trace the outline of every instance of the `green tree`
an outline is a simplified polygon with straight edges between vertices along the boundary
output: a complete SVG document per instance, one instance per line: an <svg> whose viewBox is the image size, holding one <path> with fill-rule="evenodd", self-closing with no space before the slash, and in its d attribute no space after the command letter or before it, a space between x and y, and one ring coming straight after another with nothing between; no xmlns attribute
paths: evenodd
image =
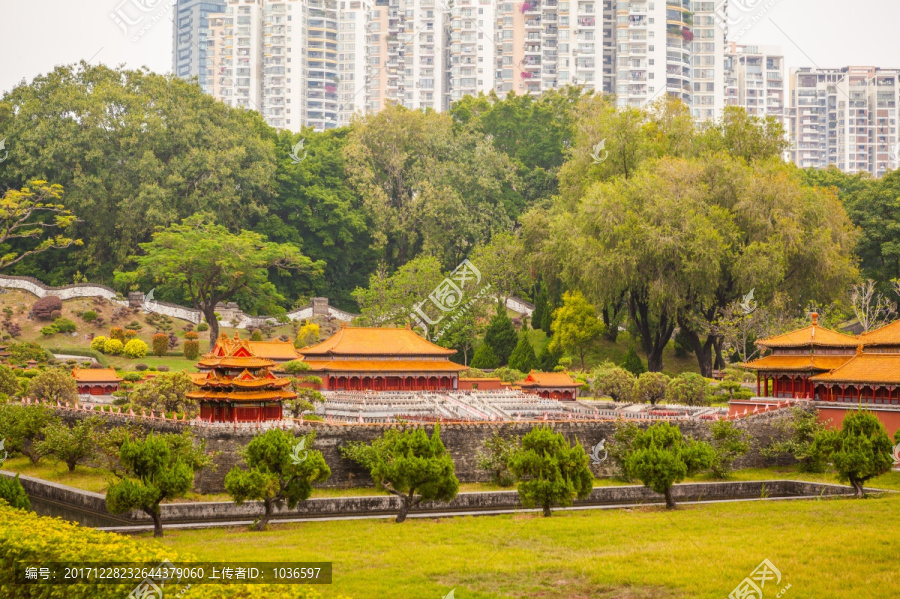
<svg viewBox="0 0 900 599"><path fill-rule="evenodd" d="M630 481L635 478L634 474L628 471L627 457L632 453L635 438L641 432L641 428L633 422L625 421L620 419L616 421L613 437L607 448L609 457L616 466L619 474L619 478L625 481Z"/></svg>
<svg viewBox="0 0 900 599"><path fill-rule="evenodd" d="M0 365L0 394L12 397L19 393L20 389L18 378L12 369L5 365Z"/></svg>
<svg viewBox="0 0 900 599"><path fill-rule="evenodd" d="M546 372L553 372L559 364L559 361L563 356L562 352L558 349L552 350L547 343L547 345L545 345L537 359L539 370Z"/></svg>
<svg viewBox="0 0 900 599"><path fill-rule="evenodd" d="M364 324L375 326L382 326L392 324L403 324L409 321L411 312L419 303L424 301L444 277L440 263L436 258L429 256L422 256L403 265L391 274L383 264L370 276L368 289L358 288L352 293L361 310L361 319Z"/></svg>
<svg viewBox="0 0 900 599"><path fill-rule="evenodd" d="M679 428L664 422L659 422L637 433L633 441L631 450L626 459L626 470L646 486L656 492L665 495L667 509L674 509L676 505L671 492L672 486L688 477L711 467L715 456L713 448L707 443L684 439Z"/></svg>
<svg viewBox="0 0 900 599"><path fill-rule="evenodd" d="M532 370L537 368L538 364L533 347L530 342L527 329L523 328L522 334L516 347L510 357L509 364L510 368L515 369L527 374Z"/></svg>
<svg viewBox="0 0 900 599"><path fill-rule="evenodd" d="M699 374L686 372L680 374L669 381L666 392L666 399L668 402L681 404L692 406L699 406L706 405L709 400L710 389L708 381Z"/></svg>
<svg viewBox="0 0 900 599"><path fill-rule="evenodd" d="M490 345L483 343L475 350L475 354L472 358L472 362L468 365L474 368L485 368L490 369L500 367L500 362Z"/></svg>
<svg viewBox="0 0 900 599"><path fill-rule="evenodd" d="M591 493L593 486L593 476L590 470L588 457L579 442L572 447L564 436L547 427L536 427L522 438L521 447L510 457L508 465L510 472L519 480L518 491L522 503L527 507L541 506L544 517L550 517L552 505L571 506L576 497L583 499Z"/></svg>
<svg viewBox="0 0 900 599"><path fill-rule="evenodd" d="M152 433L142 440L134 440L127 438L122 442L118 458L124 473L123 478L109 487L106 496L106 506L110 513L117 514L139 509L152 518L154 523L154 537L163 537L160 503L165 500L182 497L191 489L195 473L211 465L213 459L205 453L205 440L196 447L189 432L184 435L167 434L163 435Z"/></svg>
<svg viewBox="0 0 900 599"><path fill-rule="evenodd" d="M845 416L840 431L827 430L819 432L816 437L815 443L823 448L825 455L830 458L842 481L849 481L859 499L865 496L864 486L867 481L890 471L893 464L892 443L882 423L869 411L859 409Z"/></svg>
<svg viewBox="0 0 900 599"><path fill-rule="evenodd" d="M535 329L542 329L542 323L545 311L549 310L548 303L548 299L546 290L542 285L540 292L536 294L534 310L532 314L532 327Z"/></svg>
<svg viewBox="0 0 900 599"><path fill-rule="evenodd" d="M552 329L553 315L555 310L549 302L545 307L544 311L541 318L540 324L540 328L546 333L549 338L553 333Z"/></svg>
<svg viewBox="0 0 900 599"><path fill-rule="evenodd" d="M199 411L199 406L197 400L187 397L187 393L193 390L194 386L190 376L185 372L173 372L171 373L162 373L135 386L129 398L133 405L161 412L169 412L184 413L191 417L195 416Z"/></svg>
<svg viewBox="0 0 900 599"><path fill-rule="evenodd" d="M627 402L631 401L635 388L636 379L630 372L609 362L604 362L591 373L593 391L596 397L608 397L618 402Z"/></svg>
<svg viewBox="0 0 900 599"><path fill-rule="evenodd" d="M320 328L317 323L309 322L305 322L299 329L295 341L295 346L298 348L304 348L315 344L320 341Z"/></svg>
<svg viewBox="0 0 900 599"><path fill-rule="evenodd" d="M746 454L750 450L749 434L737 428L732 421L722 420L713 423L710 428L712 435L711 444L715 453L711 468L712 475L720 479L726 479L730 474L734 460Z"/></svg>
<svg viewBox="0 0 900 599"><path fill-rule="evenodd" d="M633 396L636 401L646 402L655 405L665 399L669 381L669 377L662 373L656 372L645 372L639 375L635 383Z"/></svg>
<svg viewBox="0 0 900 599"><path fill-rule="evenodd" d="M82 240L69 238L62 233L47 236L48 231L55 228L62 232L72 228L77 218L59 202L63 195L63 187L59 185L51 185L41 180L33 180L19 190L11 189L5 192L0 203L0 248L6 248L6 253L0 257L0 269L7 268L31 256L45 252L51 249L63 249L73 245L82 246Z"/></svg>
<svg viewBox="0 0 900 599"><path fill-rule="evenodd" d="M495 315L491 319L488 325L485 333L484 344L489 345L496 356L500 365L504 365L508 363L510 357L518 342L518 335L506 311L505 305L498 302ZM480 368L485 368L488 366L474 366Z"/></svg>
<svg viewBox="0 0 900 599"><path fill-rule="evenodd" d="M63 423L52 423L44 429L44 439L37 443L37 451L42 455L49 455L66 464L70 473L74 472L77 464L92 457L95 453L101 429L99 417L94 416L80 420L70 427Z"/></svg>
<svg viewBox="0 0 900 599"><path fill-rule="evenodd" d="M311 450L315 436L313 432L298 441L292 433L276 429L272 429L254 438L240 454L249 470L235 466L225 478L225 488L239 506L246 500L263 501L265 514L255 523L255 530L264 531L276 507L285 503L293 510L299 502L308 499L312 492L312 484L326 481L332 474L320 451Z"/></svg>
<svg viewBox="0 0 900 599"><path fill-rule="evenodd" d="M522 380L526 377L527 373L508 367L501 367L494 370L490 375L494 377L499 378L504 382L511 383Z"/></svg>
<svg viewBox="0 0 900 599"><path fill-rule="evenodd" d="M218 320L215 310L217 304L235 298L239 293L252 295L256 306L262 309L271 308L284 299L268 279L269 269L292 271L301 276L312 277L321 275L324 263L313 262L292 245L269 242L260 234L244 230L237 234L230 233L224 226L215 224L210 215L198 214L154 233L152 241L140 244L143 255L130 257L137 263L137 270L115 273L118 284L127 285L143 279L157 282L168 288L176 288L186 294L192 305L200 310L209 324L211 341L218 338Z"/></svg>
<svg viewBox="0 0 900 599"><path fill-rule="evenodd" d="M61 368L47 368L32 379L28 389L29 395L34 398L45 401L65 403L77 401L78 397L77 385L74 378L69 371Z"/></svg>
<svg viewBox="0 0 900 599"><path fill-rule="evenodd" d="M402 523L406 519L408 512L422 501L451 501L458 494L459 482L454 473L454 465L440 438L440 425L435 425L431 439L423 429L399 431L391 428L370 444L351 442L341 448L342 454L368 471L378 487L400 498L401 506L395 522Z"/></svg>
<svg viewBox="0 0 900 599"><path fill-rule="evenodd" d="M46 430L50 425L56 423L58 419L50 408L45 406L4 404L0 402L0 439L5 439L5 450L12 455L19 454L27 456L33 465L37 465L41 458L41 454L38 450L38 445L43 438Z"/></svg>
<svg viewBox="0 0 900 599"><path fill-rule="evenodd" d="M111 283L113 270L121 269L140 242L148 241L155 227L166 226L201 210L220 215L225 227L242 228L256 215L264 213L267 199L271 196L275 173L274 132L258 112L232 108L202 92L198 86L173 75L160 75L144 70L125 70L84 63L60 66L28 83L19 84L3 96L5 110L0 111L0 132L15 143L15 159L3 163L4 188L21 188L36 174L66 189L66 207L79 216L70 236L86 240L83 252L47 252L32 256L16 265L15 273L37 276L52 286L69 284L79 269L93 282Z"/></svg>
<svg viewBox="0 0 900 599"><path fill-rule="evenodd" d="M508 298L521 294L527 289L529 278L524 246L520 237L506 231L499 231L492 235L489 242L481 244L475 247L471 255L471 262L478 268L482 275L481 285L490 285L491 292L497 296L504 305Z"/></svg>
<svg viewBox="0 0 900 599"><path fill-rule="evenodd" d="M808 411L798 407L793 407L790 418L774 422L774 426L783 433L783 438L774 441L760 451L764 457L776 458L786 454L794 457L798 461L800 472L824 472L826 463L825 447L820 443L816 443L816 439L825 431L825 425L819 421L817 411L813 410Z"/></svg>
<svg viewBox="0 0 900 599"><path fill-rule="evenodd" d="M476 454L477 463L479 469L490 472L492 482L502 487L511 486L515 481L508 467L509 459L519 447L518 440L504 437L495 431L491 436L483 442L482 447Z"/></svg>
<svg viewBox="0 0 900 599"><path fill-rule="evenodd" d="M563 305L555 311L551 328L553 335L550 345L552 350L560 350L571 351L579 357L582 371L586 368L585 361L585 355L597 342L604 329L603 323L597 318L594 306L589 303L580 291L566 292L563 296Z"/></svg>
<svg viewBox="0 0 900 599"><path fill-rule="evenodd" d="M620 366L624 369L630 372L637 377L646 372L647 370L639 356L637 354L634 345L631 345L624 359Z"/></svg>
<svg viewBox="0 0 900 599"><path fill-rule="evenodd" d="M0 500L4 501L12 507L18 509L28 511L32 510L29 498L19 479L18 472L13 479L5 476L0 476Z"/></svg>
<svg viewBox="0 0 900 599"><path fill-rule="evenodd" d="M159 357L165 356L168 350L168 335L164 333L155 333L152 338L152 344L153 354Z"/></svg>

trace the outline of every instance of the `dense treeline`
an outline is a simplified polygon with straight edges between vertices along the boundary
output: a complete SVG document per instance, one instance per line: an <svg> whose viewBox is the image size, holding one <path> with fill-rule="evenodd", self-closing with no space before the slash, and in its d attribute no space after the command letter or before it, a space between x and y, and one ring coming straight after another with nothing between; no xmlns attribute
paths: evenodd
<svg viewBox="0 0 900 599"><path fill-rule="evenodd" d="M82 64L60 68L8 92L0 102L0 127L11 155L0 167L0 189L20 190L37 179L62 187L64 208L79 219L64 231L71 248L30 254L4 270L60 285L82 280L145 288L158 282L133 270L154 232L201 213L210 230L251 231L310 268L284 269L285 260L269 260L270 294L239 291L233 296L248 311L268 309L274 298L284 309L322 294L341 307L362 313L365 322L403 324L413 306L466 257L477 263L494 290L445 332L441 342L470 357L491 314L493 297L524 296L539 306L532 326L551 334L554 315L567 291L580 291L602 321L602 335L612 341L625 325L655 371L662 368L662 351L678 331L680 345L697 355L703 373L724 365L728 353L746 353L756 334L786 326L813 307L828 308L834 321L852 313L849 287L862 275L887 297L900 275L900 247L896 242L900 177L896 171L879 180L834 171L805 172L783 162L784 132L779 124L728 108L720 121L697 128L683 104L664 98L648 108L618 109L612 99L569 87L538 97L466 97L443 114L392 107L338 130L293 134L269 128L258 113L229 108L175 77ZM779 308L751 332L735 307L751 289L759 305ZM183 285L160 285L156 297L184 303L192 301ZM1 253L16 258L31 241L3 239Z"/></svg>

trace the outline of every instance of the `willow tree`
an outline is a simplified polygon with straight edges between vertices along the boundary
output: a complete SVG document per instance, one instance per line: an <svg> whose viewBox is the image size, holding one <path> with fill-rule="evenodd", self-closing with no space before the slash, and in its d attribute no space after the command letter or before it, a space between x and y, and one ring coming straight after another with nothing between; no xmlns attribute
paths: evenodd
<svg viewBox="0 0 900 599"><path fill-rule="evenodd" d="M216 224L209 214L198 214L156 232L150 242L139 244L144 254L130 257L137 265L135 270L116 273L116 282L125 286L141 280L150 280L170 289L180 289L202 313L210 326L210 340L218 339L218 321L214 307L221 302L226 302L241 294L252 294L257 305L264 308L276 306L285 300L268 279L269 268L313 278L322 274L324 265L322 261L313 262L293 245L268 242L265 236L246 230L234 235L223 226Z"/></svg>

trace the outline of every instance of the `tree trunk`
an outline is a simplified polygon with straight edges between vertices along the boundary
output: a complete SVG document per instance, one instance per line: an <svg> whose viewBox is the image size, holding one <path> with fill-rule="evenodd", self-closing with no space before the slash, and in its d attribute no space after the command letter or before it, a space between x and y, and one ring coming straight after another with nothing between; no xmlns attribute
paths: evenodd
<svg viewBox="0 0 900 599"><path fill-rule="evenodd" d="M66 462L68 469L69 473L73 473L77 464L77 459L75 460L67 460Z"/></svg>
<svg viewBox="0 0 900 599"><path fill-rule="evenodd" d="M648 370L652 372L660 372L663 368L663 352L674 331L675 324L664 309L655 320L651 317L648 303L637 293L633 293L629 296L628 303L629 315L637 328L641 339L641 344L648 361Z"/></svg>
<svg viewBox="0 0 900 599"><path fill-rule="evenodd" d="M615 344L619 333L618 326L618 319L614 319L612 314L615 314L607 307L605 305L601 312L602 319L606 327L606 332L604 333L603 338Z"/></svg>
<svg viewBox="0 0 900 599"><path fill-rule="evenodd" d="M858 498L864 498L865 496L863 483L857 479L850 478L850 481L855 491L855 496Z"/></svg>
<svg viewBox="0 0 900 599"><path fill-rule="evenodd" d="M407 517L410 507L409 503L405 497L401 497L401 506L395 521L397 523L401 523L405 521Z"/></svg>
<svg viewBox="0 0 900 599"><path fill-rule="evenodd" d="M676 509L676 504L672 496L672 491L670 486L665 491L666 509Z"/></svg>
<svg viewBox="0 0 900 599"><path fill-rule="evenodd" d="M254 527L254 530L259 531L264 531L273 514L273 501L270 499L264 499L264 514L257 522Z"/></svg>
<svg viewBox="0 0 900 599"><path fill-rule="evenodd" d="M145 510L146 513L152 517L154 524L154 537L159 538L163 537L163 529L161 521L161 515L158 511L150 510Z"/></svg>
<svg viewBox="0 0 900 599"><path fill-rule="evenodd" d="M551 510L550 503L548 502L543 504L543 517L550 517L551 515Z"/></svg>
<svg viewBox="0 0 900 599"><path fill-rule="evenodd" d="M714 339L713 344L715 352L715 358L714 369L719 370L724 370L726 367L726 362L723 355L723 338L720 336L716 336Z"/></svg>
<svg viewBox="0 0 900 599"><path fill-rule="evenodd" d="M680 320L679 325L683 334L687 337L691 347L697 358L701 373L701 375L707 378L711 378L713 369L712 366L713 354L712 350L715 339L715 336L707 336L705 340L701 341L699 334L686 323Z"/></svg>
<svg viewBox="0 0 900 599"><path fill-rule="evenodd" d="M216 343L219 336L219 326L218 321L215 315L215 306L211 305L202 308L201 310L209 325L209 334L210 344L209 349L212 350Z"/></svg>

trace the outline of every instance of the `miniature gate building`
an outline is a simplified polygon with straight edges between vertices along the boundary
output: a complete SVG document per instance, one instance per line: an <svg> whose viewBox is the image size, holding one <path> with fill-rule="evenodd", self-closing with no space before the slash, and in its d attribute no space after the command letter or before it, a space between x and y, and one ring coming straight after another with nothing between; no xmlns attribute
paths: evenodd
<svg viewBox="0 0 900 599"><path fill-rule="evenodd" d="M193 376L193 382L201 388L185 395L200 402L200 418L212 422L246 422L276 420L282 419L282 401L296 399L297 394L290 390L291 382L289 378L277 378L270 370L277 364L271 359L259 357L253 352L249 341L240 339L237 335L232 340L222 333L211 353L204 356L197 366L207 372Z"/></svg>

